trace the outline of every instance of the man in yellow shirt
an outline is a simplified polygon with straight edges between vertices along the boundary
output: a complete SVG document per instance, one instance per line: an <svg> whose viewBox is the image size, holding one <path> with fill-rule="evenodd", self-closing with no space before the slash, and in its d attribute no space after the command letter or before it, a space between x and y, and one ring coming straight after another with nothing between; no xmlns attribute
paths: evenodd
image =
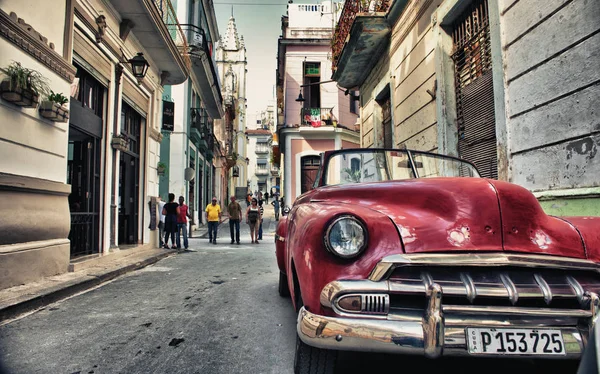
<svg viewBox="0 0 600 374"><path fill-rule="evenodd" d="M218 244L216 242L218 227L221 217L221 209L219 204L217 204L217 197L212 197L212 203L207 206L205 212L206 210L206 216L208 223L209 242L214 244Z"/></svg>

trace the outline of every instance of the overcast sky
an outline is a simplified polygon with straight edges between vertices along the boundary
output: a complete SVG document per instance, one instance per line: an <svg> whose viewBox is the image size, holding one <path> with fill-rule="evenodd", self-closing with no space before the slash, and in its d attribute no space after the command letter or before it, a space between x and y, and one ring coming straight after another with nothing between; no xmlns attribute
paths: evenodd
<svg viewBox="0 0 600 374"><path fill-rule="evenodd" d="M227 31L227 27L233 7L233 13L239 35L244 37L248 61L247 90L246 94L248 99L247 118L246 127L255 129L257 116L262 111L270 104L275 104L275 95L274 91L276 67L277 42L281 32L281 16L286 14L288 0L215 0L214 4L218 23L219 32L223 37ZM303 0L295 3L310 4L317 2L313 0Z"/></svg>

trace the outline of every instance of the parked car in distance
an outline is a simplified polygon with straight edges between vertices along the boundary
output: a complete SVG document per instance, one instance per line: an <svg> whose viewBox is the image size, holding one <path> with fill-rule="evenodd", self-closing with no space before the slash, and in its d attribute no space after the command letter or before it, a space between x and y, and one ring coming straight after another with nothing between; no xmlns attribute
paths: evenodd
<svg viewBox="0 0 600 374"><path fill-rule="evenodd" d="M289 214L280 219L275 238L277 260L280 272L279 294L290 297L298 315L295 373L334 372L338 350L420 355L428 357L463 356L579 360L599 306L600 278L600 217L554 217L546 214L532 193L518 185L480 177L474 165L458 158L419 151L375 149L348 149L324 152L314 189L303 194L294 203Z"/></svg>

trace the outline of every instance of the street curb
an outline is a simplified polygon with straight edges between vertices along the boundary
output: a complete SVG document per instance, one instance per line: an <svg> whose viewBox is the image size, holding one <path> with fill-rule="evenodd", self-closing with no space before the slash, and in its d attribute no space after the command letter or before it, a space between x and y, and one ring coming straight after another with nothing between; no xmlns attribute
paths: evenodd
<svg viewBox="0 0 600 374"><path fill-rule="evenodd" d="M0 310L0 322L17 317L22 314L37 310L42 309L51 304L92 288L132 271L138 270L179 252L176 250L170 250L135 263L127 265L83 281L39 295L27 300L11 305Z"/></svg>

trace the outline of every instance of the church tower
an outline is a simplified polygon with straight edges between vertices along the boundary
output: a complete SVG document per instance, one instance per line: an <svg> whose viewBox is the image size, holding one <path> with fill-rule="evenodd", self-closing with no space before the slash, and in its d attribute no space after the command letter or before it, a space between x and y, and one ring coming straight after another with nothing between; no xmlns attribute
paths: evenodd
<svg viewBox="0 0 600 374"><path fill-rule="evenodd" d="M229 20L226 34L219 39L215 57L220 77L223 100L226 107L231 106L235 109L235 117L232 130L228 137L231 141L231 150L238 155L236 161L237 173L229 172L230 191L234 193L236 187L247 187L248 176L247 172L248 168L245 130L246 132L246 110L247 106L246 91L246 84L247 64L245 43L243 37L238 35L232 8L232 15Z"/></svg>

